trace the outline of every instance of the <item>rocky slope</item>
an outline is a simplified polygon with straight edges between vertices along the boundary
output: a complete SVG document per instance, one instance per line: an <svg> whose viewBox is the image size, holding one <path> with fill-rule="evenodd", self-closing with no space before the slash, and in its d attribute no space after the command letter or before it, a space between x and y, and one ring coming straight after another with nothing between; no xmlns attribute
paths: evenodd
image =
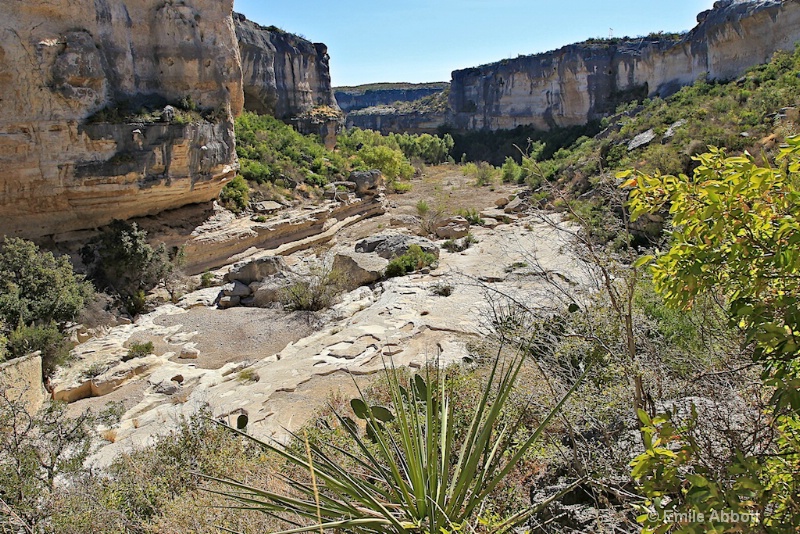
<svg viewBox="0 0 800 534"><path fill-rule="evenodd" d="M343 111L348 112L376 106L392 104L396 102L410 102L442 92L450 85L446 82L436 82L432 83L416 84L396 83L374 84L350 87L340 87L334 88L334 93L337 103Z"/></svg>
<svg viewBox="0 0 800 534"><path fill-rule="evenodd" d="M296 35L291 34L274 27L264 27L239 14L234 14L234 22L242 59L244 101L245 109L287 120L301 114L316 106L326 106L338 109L331 84L327 47L321 43L312 43Z"/></svg>
<svg viewBox="0 0 800 534"><path fill-rule="evenodd" d="M796 0L726 0L715 3L714 9L698 14L698 25L679 40L648 38L569 45L555 51L452 72L449 121L458 129L507 129L522 125L533 125L541 129L582 124L606 115L620 102L632 97L665 96L705 75L712 79L726 80L739 76L749 67L766 62L777 50L791 50L800 38L800 3Z"/></svg>
<svg viewBox="0 0 800 534"><path fill-rule="evenodd" d="M115 218L129 218L216 197L224 181L234 175L236 162L233 137L233 116L242 110L241 66L231 17L232 0L191 2L144 0L53 0L45 3L12 1L0 4L0 207L0 234L36 237L103 225ZM172 111L131 123L122 119L122 109L153 112L179 102L208 111L209 120L175 120ZM101 121L89 124L87 119L94 114Z"/></svg>

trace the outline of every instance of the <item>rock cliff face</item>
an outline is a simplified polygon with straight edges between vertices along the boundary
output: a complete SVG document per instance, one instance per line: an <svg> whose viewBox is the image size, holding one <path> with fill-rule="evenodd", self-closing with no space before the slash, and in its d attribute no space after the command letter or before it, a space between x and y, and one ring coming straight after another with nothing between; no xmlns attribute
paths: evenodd
<svg viewBox="0 0 800 534"><path fill-rule="evenodd" d="M346 112L354 111L376 106L392 104L396 102L410 102L442 92L450 85L446 82L436 82L438 83L415 84L381 84L351 87L334 88L334 94L339 107Z"/></svg>
<svg viewBox="0 0 800 534"><path fill-rule="evenodd" d="M555 51L453 72L451 85L449 122L458 129L507 129L522 125L533 125L539 129L582 124L601 117L614 109L619 102L636 97L670 94L705 74L711 79L732 79L742 74L748 67L765 62L778 50L791 50L800 38L800 0L726 0L715 3L714 9L699 14L697 26L679 40L643 39L570 45Z"/></svg>
<svg viewBox="0 0 800 534"><path fill-rule="evenodd" d="M301 114L316 106L322 105L338 109L332 89L327 48L323 43L312 43L298 36L284 32L274 27L265 27L248 20L243 15L233 14L242 62L244 99L245 109L262 114L268 114L285 120Z"/></svg>
<svg viewBox="0 0 800 534"><path fill-rule="evenodd" d="M243 107L241 67L232 18L232 0L50 0L46 2L7 0L0 4L0 185L0 234L36 237L103 225L115 218L127 218L215 198L225 180L233 176L236 166L232 119ZM180 101L191 102L213 119L194 120L148 119L130 123L120 119L102 123L123 108L154 111ZM86 121L92 114L101 121Z"/></svg>

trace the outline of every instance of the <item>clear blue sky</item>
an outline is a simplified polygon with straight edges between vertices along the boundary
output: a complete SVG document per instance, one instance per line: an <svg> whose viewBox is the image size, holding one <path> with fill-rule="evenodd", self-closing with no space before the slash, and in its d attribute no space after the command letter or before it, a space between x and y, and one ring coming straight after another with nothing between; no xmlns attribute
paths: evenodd
<svg viewBox="0 0 800 534"><path fill-rule="evenodd" d="M375 0L289 0L235 0L235 10L264 25L275 25L285 30L328 45L334 86L382 82L416 82L449 81L451 71L518 56L546 51L591 37L608 37L611 28L614 36L637 36L656 31L679 31L691 29L695 25L697 13L712 6L714 0L610 0L407 0L403 1Z"/></svg>

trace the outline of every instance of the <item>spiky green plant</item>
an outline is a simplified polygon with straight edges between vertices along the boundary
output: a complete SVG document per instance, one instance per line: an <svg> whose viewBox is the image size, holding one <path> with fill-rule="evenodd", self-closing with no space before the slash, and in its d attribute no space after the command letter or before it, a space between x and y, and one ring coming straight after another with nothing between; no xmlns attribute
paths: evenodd
<svg viewBox="0 0 800 534"><path fill-rule="evenodd" d="M390 407L370 406L363 395L350 402L355 414L366 423L365 435L350 418L337 413L336 417L356 448L351 452L331 443L305 441L307 454L247 436L309 474L310 483L279 475L293 489L293 495L285 495L230 480L206 477L231 489L219 493L237 501L240 508L255 509L285 519L287 514L294 514L293 528L275 534L290 534L334 529L357 533L432 533L451 532L470 524L492 492L520 461L578 385L574 385L532 434L519 438L515 423L502 424L500 419L523 363L520 357L503 363L498 357L494 362L480 400L469 418L470 423L459 433L455 425L454 403L438 368L428 368L426 381L420 374L412 377L407 388L400 385L395 369L386 369L391 398ZM554 499L573 489L574 485L547 501L520 511L497 526L495 532L506 532L523 523ZM352 465L343 467L336 458L345 457Z"/></svg>

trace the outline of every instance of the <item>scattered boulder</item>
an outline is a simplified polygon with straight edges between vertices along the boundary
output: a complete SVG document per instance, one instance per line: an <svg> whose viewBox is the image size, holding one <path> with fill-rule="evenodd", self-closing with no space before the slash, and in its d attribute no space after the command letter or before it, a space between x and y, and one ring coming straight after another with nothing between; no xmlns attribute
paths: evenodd
<svg viewBox="0 0 800 534"><path fill-rule="evenodd" d="M511 200L507 197L501 197L495 201L495 204L497 208L504 208L509 202Z"/></svg>
<svg viewBox="0 0 800 534"><path fill-rule="evenodd" d="M666 143L676 134L677 130L686 124L686 120L681 119L673 123L667 130L662 137L662 143Z"/></svg>
<svg viewBox="0 0 800 534"><path fill-rule="evenodd" d="M383 174L377 169L366 171L352 171L348 180L356 184L356 193L361 195L366 194L377 194L379 189L383 184Z"/></svg>
<svg viewBox="0 0 800 534"><path fill-rule="evenodd" d="M237 296L224 296L220 298L218 305L220 309L227 309L233 307L239 306L241 302L241 297Z"/></svg>
<svg viewBox="0 0 800 534"><path fill-rule="evenodd" d="M245 297L250 295L251 291L249 287L240 281L236 280L223 286L221 292L223 296L232 297Z"/></svg>
<svg viewBox="0 0 800 534"><path fill-rule="evenodd" d="M343 276L344 282L347 290L352 290L358 287L371 284L383 278L387 266L389 262L385 258L372 254L350 251L343 251L336 255L333 262L333 269L341 272Z"/></svg>
<svg viewBox="0 0 800 534"><path fill-rule="evenodd" d="M193 347L183 347L179 355L179 359L196 359L200 356L200 351Z"/></svg>
<svg viewBox="0 0 800 534"><path fill-rule="evenodd" d="M270 214L280 210L285 207L281 204L274 201L264 201L254 204L254 210L259 213L263 213Z"/></svg>
<svg viewBox="0 0 800 534"><path fill-rule="evenodd" d="M655 139L656 135L654 129L650 129L638 135L633 138L628 144L628 151L632 151L645 146L651 143Z"/></svg>
<svg viewBox="0 0 800 534"><path fill-rule="evenodd" d="M518 196L512 200L505 206L504 211L506 213L520 213L526 210L527 204L524 199L523 199Z"/></svg>
<svg viewBox="0 0 800 534"><path fill-rule="evenodd" d="M179 390L180 385L175 383L171 382L162 382L154 387L154 392L168 396L173 395Z"/></svg>
<svg viewBox="0 0 800 534"><path fill-rule="evenodd" d="M282 256L267 256L248 262L234 265L225 277L225 281L232 282L238 281L246 285L286 270L287 266ZM250 292L240 295L245 296Z"/></svg>
<svg viewBox="0 0 800 534"><path fill-rule="evenodd" d="M283 290L297 281L297 276L287 272L282 272L258 282L254 282L250 287L253 294L253 306L263 308L269 307L273 304L280 301Z"/></svg>
<svg viewBox="0 0 800 534"><path fill-rule="evenodd" d="M400 227L413 228L419 226L421 219L417 216L405 214L398 214L390 218L389 225L393 227Z"/></svg>
<svg viewBox="0 0 800 534"><path fill-rule="evenodd" d="M459 239L464 237L469 233L470 225L466 218L459 216L454 216L437 221L433 232L439 237L443 239Z"/></svg>
<svg viewBox="0 0 800 534"><path fill-rule="evenodd" d="M362 240L357 243L355 247L356 252L369 253L375 253L382 258L389 259L405 254L412 245L418 245L424 252L432 254L438 258L439 256L439 249L437 245L428 239L420 237L401 234L385 234L370 237Z"/></svg>

